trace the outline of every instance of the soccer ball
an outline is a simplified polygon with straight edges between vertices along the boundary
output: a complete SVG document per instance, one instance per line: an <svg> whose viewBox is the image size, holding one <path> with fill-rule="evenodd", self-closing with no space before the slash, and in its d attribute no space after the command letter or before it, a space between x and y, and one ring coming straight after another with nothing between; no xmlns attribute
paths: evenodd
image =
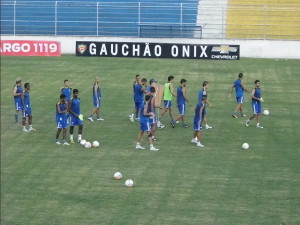
<svg viewBox="0 0 300 225"><path fill-rule="evenodd" d="M86 140L82 139L80 142L80 143L83 147L86 143Z"/></svg>
<svg viewBox="0 0 300 225"><path fill-rule="evenodd" d="M125 182L125 186L128 187L132 187L133 185L133 181L131 179L127 179Z"/></svg>
<svg viewBox="0 0 300 225"><path fill-rule="evenodd" d="M119 180L122 178L122 174L120 172L116 172L114 175L114 179Z"/></svg>
<svg viewBox="0 0 300 225"><path fill-rule="evenodd" d="M98 141L94 141L92 144L92 145L94 148L99 147L99 142Z"/></svg>
<svg viewBox="0 0 300 225"><path fill-rule="evenodd" d="M84 146L86 148L91 148L91 143L90 142L86 142Z"/></svg>
<svg viewBox="0 0 300 225"><path fill-rule="evenodd" d="M243 149L245 150L249 149L249 144L248 143L244 143L242 146Z"/></svg>
<svg viewBox="0 0 300 225"><path fill-rule="evenodd" d="M265 110L264 109L263 114L267 116L268 114L269 116L269 110Z"/></svg>

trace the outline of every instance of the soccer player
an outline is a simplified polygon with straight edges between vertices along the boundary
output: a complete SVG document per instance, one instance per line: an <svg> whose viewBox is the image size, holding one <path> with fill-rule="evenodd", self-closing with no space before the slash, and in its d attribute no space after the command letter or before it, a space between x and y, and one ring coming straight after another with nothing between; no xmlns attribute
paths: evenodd
<svg viewBox="0 0 300 225"><path fill-rule="evenodd" d="M246 88L244 82L242 81L243 77L243 73L239 73L238 78L234 83L231 89L229 96L231 96L232 93L234 88L235 88L236 94L237 105L232 115L233 118L238 118L237 113L239 110L242 118L247 116L243 113L243 107L244 95L244 91L249 92Z"/></svg>
<svg viewBox="0 0 300 225"><path fill-rule="evenodd" d="M203 86L198 93L198 104L201 104L204 91L206 94L206 102L209 106L213 106L212 105L208 100L208 95L207 91L209 87L209 83L208 81L204 81L202 86ZM208 125L207 120L206 110L205 109L205 113L203 121L205 125L206 130L207 129L211 129L212 127Z"/></svg>
<svg viewBox="0 0 300 225"><path fill-rule="evenodd" d="M13 92L15 108L16 111L15 116L15 122L18 123L18 120L19 112L22 111L22 101L21 96L23 91L21 83L21 79L17 77L16 82L13 88Z"/></svg>
<svg viewBox="0 0 300 225"><path fill-rule="evenodd" d="M177 96L174 91L173 84L174 80L174 76L170 76L168 77L168 81L164 86L164 109L163 109L160 117L158 123L158 127L162 126L161 125L161 120L164 115L168 110L171 118L171 122L170 122L173 128L175 127L175 122L172 109L172 96L177 97Z"/></svg>
<svg viewBox="0 0 300 225"><path fill-rule="evenodd" d="M152 112L148 113L148 112L150 97L151 96L147 95L145 96L145 100L142 105L140 109L140 130L138 134L136 146L136 149L146 149L140 145L141 140L143 135L145 131L146 132L148 133L148 139L150 146L150 150L152 151L156 151L160 150L158 149L153 146L152 140L151 127L150 129L149 117L153 117L154 115Z"/></svg>
<svg viewBox="0 0 300 225"><path fill-rule="evenodd" d="M132 114L131 114L129 118L131 122L135 122L133 121L138 120L138 117L139 111L142 106L143 101L144 99L144 95L146 92L147 87L146 82L147 84L147 79L145 78L140 79L139 75L136 75L136 80L133 85L134 98L135 108Z"/></svg>
<svg viewBox="0 0 300 225"><path fill-rule="evenodd" d="M93 117L94 114L98 115L97 116L97 120L99 121L103 121L104 119L100 117L100 113L101 97L100 82L100 78L98 77L96 77L93 86L92 90L93 94L93 101L94 107L91 114L88 118L91 122L94 122Z"/></svg>
<svg viewBox="0 0 300 225"><path fill-rule="evenodd" d="M153 141L157 141L157 138L155 136L156 129L157 127L156 110L155 106L156 96L156 91L155 87L151 86L150 87L149 91L150 99L148 104L148 108L147 112L149 113L153 113L153 116L149 117L149 121L151 129L152 139Z"/></svg>
<svg viewBox="0 0 300 225"><path fill-rule="evenodd" d="M23 108L22 106L23 121L22 119L23 130L21 131L27 132L32 131L34 131L37 130L32 127L32 114L30 100L30 92L29 94L30 89L30 85L29 83L25 83L24 86L24 90L21 96ZM28 119L28 121L29 127L27 131L25 124L26 126L26 119Z"/></svg>
<svg viewBox="0 0 300 225"><path fill-rule="evenodd" d="M66 100L67 102L71 99L72 93L72 89L69 84L69 81L68 80L64 80L64 87L61 88L61 94L64 94L66 96Z"/></svg>
<svg viewBox="0 0 300 225"><path fill-rule="evenodd" d="M261 102L263 101L261 94L260 83L260 81L259 80L255 80L255 86L252 90L251 92L252 104L253 114L250 118L246 120L246 126L248 127L252 119L256 118L256 127L259 128L264 128L259 124L259 120L262 110Z"/></svg>
<svg viewBox="0 0 300 225"><path fill-rule="evenodd" d="M60 100L56 105L56 121L57 127L56 140L56 144L60 145L61 144L66 145L70 145L66 140L66 135L67 131L68 123L67 117L68 107L65 94L61 94L60 96ZM63 130L63 137L62 144L59 140L59 137L62 130Z"/></svg>
<svg viewBox="0 0 300 225"><path fill-rule="evenodd" d="M74 89L73 92L73 97L70 99L68 109L69 109L70 117L70 142L73 143L74 143L73 136L74 126L78 125L78 140L79 144L82 138L83 122L80 111L80 102L79 93L78 89Z"/></svg>
<svg viewBox="0 0 300 225"><path fill-rule="evenodd" d="M178 107L179 115L176 119L176 123L180 121L181 119L183 127L187 128L189 127L185 122L185 116L186 106L186 102L188 102L191 107L191 104L187 98L186 88L187 80L185 79L181 79L180 84L181 84L177 89L177 103ZM174 125L175 127L175 124Z"/></svg>
<svg viewBox="0 0 300 225"><path fill-rule="evenodd" d="M194 122L194 136L192 140L191 141L192 143L196 143L196 146L200 147L204 147L204 145L200 142L202 135L202 122L204 121L205 115L205 109L207 102L207 95L206 91L204 91L202 97L201 103L196 105L195 111Z"/></svg>

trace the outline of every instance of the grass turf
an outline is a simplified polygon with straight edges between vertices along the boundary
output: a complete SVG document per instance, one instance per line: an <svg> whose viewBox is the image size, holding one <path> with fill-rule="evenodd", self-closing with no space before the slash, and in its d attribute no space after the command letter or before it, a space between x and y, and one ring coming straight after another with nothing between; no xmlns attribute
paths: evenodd
<svg viewBox="0 0 300 225"><path fill-rule="evenodd" d="M162 59L90 58L70 56L56 57L1 57L1 224L9 225L16 224L45 225L56 224L85 225L104 224L158 224L218 224L227 225L237 224L250 225L299 224L299 169L299 111L300 93L299 60L245 59L238 61L214 61ZM187 110L186 119L191 126L198 92L204 80L210 81L209 96L213 106L208 108L208 120L213 129L203 131L203 143L206 148L198 148L190 143L193 132L192 128L183 128L178 125L174 130L169 124L169 116L166 114L162 121L168 126L157 133L159 140L155 145L161 151L155 152L134 149L139 125L129 121L128 116L133 111L132 83L137 73L146 78L156 78L162 85L170 74L175 75L175 87L183 77L188 80L187 92L193 106ZM59 99L59 91L64 79L69 79L73 88L78 88L80 92L82 112L85 116L83 138L90 141L99 140L101 148L87 150L76 144L69 146L56 146L55 141L55 104ZM246 85L250 89L255 79L261 80L264 100L263 108L270 109L270 117L263 116L261 120L264 129L256 129L253 120L249 128L244 126L245 119L232 119L231 114L236 105L234 97L228 98L229 89L239 72L244 72ZM37 132L21 133L21 125L14 124L14 114L12 88L16 77L21 77L24 83L31 82L31 99L33 114L33 124ZM92 109L92 100L91 93L94 76L100 76L103 99L101 109L105 121L92 123L86 119ZM128 177L135 182L134 188L126 188L122 185ZM245 112L249 117L251 113L249 94L245 102ZM124 178L118 182L112 178L115 171L121 171ZM250 149L246 151L240 148L243 142L250 143ZM144 136L142 145L148 148L148 144ZM175 114L177 116L177 108L173 100Z"/></svg>

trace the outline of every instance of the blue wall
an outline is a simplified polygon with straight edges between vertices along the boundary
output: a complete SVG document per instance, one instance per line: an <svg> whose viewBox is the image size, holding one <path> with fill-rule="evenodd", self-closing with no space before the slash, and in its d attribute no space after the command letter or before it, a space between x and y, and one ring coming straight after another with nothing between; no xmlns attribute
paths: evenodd
<svg viewBox="0 0 300 225"><path fill-rule="evenodd" d="M17 35L72 35L95 36L128 36L137 37L139 34L139 24L158 24L179 25L183 24L188 25L195 25L196 23L198 1L168 0L151 0L131 0L128 3L126 0L78 1L69 2L63 1L57 1L41 0L39 1L17 1L15 8L15 24L14 21L14 1L1 1L1 34L12 35L15 33ZM143 37L148 35L144 32ZM98 21L97 18L97 8L98 10Z"/></svg>

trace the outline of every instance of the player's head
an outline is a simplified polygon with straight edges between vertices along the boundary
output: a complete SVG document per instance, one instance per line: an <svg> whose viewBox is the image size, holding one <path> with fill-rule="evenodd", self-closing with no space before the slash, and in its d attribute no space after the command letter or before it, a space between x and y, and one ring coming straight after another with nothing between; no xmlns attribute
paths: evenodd
<svg viewBox="0 0 300 225"><path fill-rule="evenodd" d="M24 87L26 90L30 90L30 83L26 83L25 82Z"/></svg>
<svg viewBox="0 0 300 225"><path fill-rule="evenodd" d="M209 86L209 82L208 81L204 81L203 84L203 88L207 89Z"/></svg>
<svg viewBox="0 0 300 225"><path fill-rule="evenodd" d="M168 77L168 82L171 82L175 77L171 75L171 76Z"/></svg>
<svg viewBox="0 0 300 225"><path fill-rule="evenodd" d="M260 80L255 80L254 84L255 84L256 87L259 87L260 85Z"/></svg>
<svg viewBox="0 0 300 225"><path fill-rule="evenodd" d="M148 102L150 100L151 96L150 95L146 95L145 98L145 102Z"/></svg>
<svg viewBox="0 0 300 225"><path fill-rule="evenodd" d="M63 102L65 102L66 98L66 95L65 94L61 94L60 96L60 100Z"/></svg>
<svg viewBox="0 0 300 225"><path fill-rule="evenodd" d="M186 85L187 80L185 79L181 79L180 83L184 88Z"/></svg>
<svg viewBox="0 0 300 225"><path fill-rule="evenodd" d="M238 78L241 79L243 78L243 73L239 73Z"/></svg>
<svg viewBox="0 0 300 225"><path fill-rule="evenodd" d="M99 84L98 83L100 82L100 78L98 77L95 78L95 83Z"/></svg>
<svg viewBox="0 0 300 225"><path fill-rule="evenodd" d="M66 80L64 80L64 86L67 87L69 86L69 82L66 78Z"/></svg>
<svg viewBox="0 0 300 225"><path fill-rule="evenodd" d="M151 86L150 89L150 93L155 93L156 92L155 87Z"/></svg>
<svg viewBox="0 0 300 225"><path fill-rule="evenodd" d="M149 84L150 82L150 86L152 83L156 83L158 81L154 79L150 79Z"/></svg>
<svg viewBox="0 0 300 225"><path fill-rule="evenodd" d="M136 82L139 83L141 78L140 79L140 75L138 73L135 77Z"/></svg>
<svg viewBox="0 0 300 225"><path fill-rule="evenodd" d="M21 84L21 78L16 78L16 84L19 85Z"/></svg>
<svg viewBox="0 0 300 225"><path fill-rule="evenodd" d="M78 89L74 89L73 92L73 97L77 98L79 94L79 90Z"/></svg>
<svg viewBox="0 0 300 225"><path fill-rule="evenodd" d="M142 78L141 83L144 84L148 81L147 80L146 78Z"/></svg>

